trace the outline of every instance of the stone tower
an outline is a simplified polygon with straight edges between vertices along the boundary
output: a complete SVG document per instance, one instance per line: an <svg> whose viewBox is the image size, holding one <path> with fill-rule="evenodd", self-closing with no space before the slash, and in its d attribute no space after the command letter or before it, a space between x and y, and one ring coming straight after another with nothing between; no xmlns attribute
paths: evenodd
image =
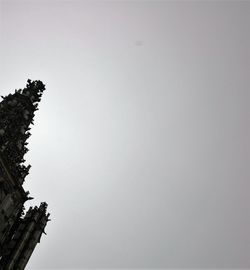
<svg viewBox="0 0 250 270"><path fill-rule="evenodd" d="M28 150L26 146L29 135L30 125L33 124L34 113L38 109L38 105L45 87L41 81L34 81L28 80L26 87L23 89L16 90L14 94L10 94L4 97L0 104L0 270L20 270L24 269L36 245L39 242L50 215L46 213L47 204L43 203L38 207L30 208L25 215L24 203L30 199L29 193L24 190L22 185L29 172L30 165L26 166L24 156Z"/></svg>

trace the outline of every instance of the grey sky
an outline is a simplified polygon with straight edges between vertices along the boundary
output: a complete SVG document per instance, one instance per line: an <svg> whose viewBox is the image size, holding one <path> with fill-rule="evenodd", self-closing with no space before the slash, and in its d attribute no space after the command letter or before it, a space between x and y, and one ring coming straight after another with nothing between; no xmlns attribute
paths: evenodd
<svg viewBox="0 0 250 270"><path fill-rule="evenodd" d="M24 187L36 198L31 204L48 201L52 220L47 227L47 235L37 247L29 263L29 269L42 268L100 268L215 267L250 267L250 140L250 30L250 2L244 1L177 2L108 1L0 1L0 82L1 96L17 88L24 88L27 78L43 80L47 88L36 116L26 160L33 165Z"/></svg>

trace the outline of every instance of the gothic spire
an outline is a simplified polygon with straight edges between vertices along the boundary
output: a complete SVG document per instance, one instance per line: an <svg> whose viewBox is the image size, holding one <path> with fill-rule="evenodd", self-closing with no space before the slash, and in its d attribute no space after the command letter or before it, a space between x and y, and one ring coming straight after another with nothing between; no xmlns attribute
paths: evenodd
<svg viewBox="0 0 250 270"><path fill-rule="evenodd" d="M5 161L13 176L22 184L26 175L27 175L31 165L24 165L24 155L28 150L26 146L27 144L27 140L31 134L29 132L30 128L30 124L33 124L34 113L38 108L38 104L41 99L42 94L45 89L45 85L40 81L34 81L28 80L25 88L23 89L15 90L15 94L10 94L4 97L0 104L0 155Z"/></svg>

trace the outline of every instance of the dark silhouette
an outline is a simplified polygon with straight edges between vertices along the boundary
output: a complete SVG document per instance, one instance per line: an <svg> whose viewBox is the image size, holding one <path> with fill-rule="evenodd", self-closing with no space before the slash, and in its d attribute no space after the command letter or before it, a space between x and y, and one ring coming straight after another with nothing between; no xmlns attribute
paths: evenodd
<svg viewBox="0 0 250 270"><path fill-rule="evenodd" d="M46 213L47 205L45 202L38 207L31 208L25 213L24 203L31 198L28 193L24 190L22 185L29 172L30 166L24 165L24 155L28 150L26 147L29 136L30 124L33 124L34 111L38 110L38 104L45 89L45 85L40 81L34 81L28 80L26 87L24 89L16 90L14 94L10 94L4 97L0 104L0 270L20 270L24 269L36 245L40 239L48 220L49 214Z"/></svg>

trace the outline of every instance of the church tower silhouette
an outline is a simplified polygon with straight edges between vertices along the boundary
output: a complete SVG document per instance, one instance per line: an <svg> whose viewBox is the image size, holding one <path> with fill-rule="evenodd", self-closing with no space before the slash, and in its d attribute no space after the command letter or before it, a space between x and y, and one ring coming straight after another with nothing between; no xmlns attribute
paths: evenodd
<svg viewBox="0 0 250 270"><path fill-rule="evenodd" d="M24 191L23 184L25 177L29 174L30 165L26 166L24 156L27 151L27 140L31 134L29 133L30 127L33 122L35 111L38 110L38 104L45 89L45 85L40 81L34 81L28 80L25 88L16 90L14 94L10 94L4 97L0 104L0 270L20 270L24 269L37 243L39 243L42 234L46 225L49 220L49 214L47 214L47 204L44 202L38 207L31 208L25 213L24 203L31 198L28 191Z"/></svg>

